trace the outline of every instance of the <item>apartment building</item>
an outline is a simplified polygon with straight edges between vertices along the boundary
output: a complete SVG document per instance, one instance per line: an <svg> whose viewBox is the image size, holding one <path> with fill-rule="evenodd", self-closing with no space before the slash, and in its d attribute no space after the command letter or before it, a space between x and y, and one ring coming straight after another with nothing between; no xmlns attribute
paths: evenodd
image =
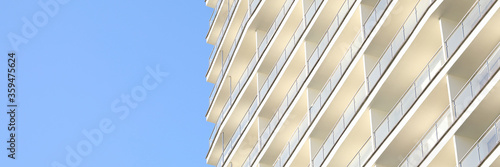
<svg viewBox="0 0 500 167"><path fill-rule="evenodd" d="M207 43L214 45L206 75L207 82L214 83L206 116L207 121L214 123L206 157L207 164L220 167L286 167L384 166L500 166L500 100L500 46L500 3L495 0L204 0L207 6L214 8L206 38Z"/></svg>

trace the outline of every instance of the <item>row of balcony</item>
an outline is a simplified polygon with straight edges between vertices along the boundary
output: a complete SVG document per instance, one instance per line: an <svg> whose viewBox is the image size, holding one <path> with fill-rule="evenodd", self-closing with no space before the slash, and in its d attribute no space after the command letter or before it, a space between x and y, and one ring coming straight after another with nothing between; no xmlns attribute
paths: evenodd
<svg viewBox="0 0 500 167"><path fill-rule="evenodd" d="M373 155L380 147L412 107L438 74L440 70L458 49L496 0L478 0L450 34L443 42L445 47L440 48L414 81L383 119L381 123L377 123L370 138L364 144L349 164L349 166L364 166ZM323 164L328 155L344 132L361 107L365 105L364 102L371 93L388 68L399 53L399 50L403 47L422 17L435 0L419 0L406 20L373 68L367 72L366 79L351 101L332 131L325 140L320 149L311 160L310 166L319 166ZM437 120L399 165L404 166L418 166L439 142L479 93L498 70L483 66L498 66L498 54L495 60L490 57L471 78ZM337 29L333 29L334 21L339 26L343 22L338 20L336 15L330 26L314 50L311 56L307 59L304 67L267 125L258 137L258 140L242 166L254 166L266 145L270 145L268 141L277 128L286 112L291 109L290 105L295 101L306 80L316 64L326 52L334 33ZM272 166L282 166L289 164L288 160L301 141L316 117L330 98L330 94L344 75L341 69L347 70L348 66L341 66L342 62L353 61L353 57L348 58L344 57L332 74L316 98L310 104L309 112L303 118L287 144ZM221 157L217 166L225 166L238 142L243 142L242 134L250 128L249 124L258 114L257 110L275 83L284 66L288 61L297 44L290 47L288 58L286 52L290 45L290 41L276 63L276 64L257 93L250 107L224 149ZM477 166L485 159L496 146L500 140L497 134L496 120L486 133L481 136L464 158L459 161L459 166ZM259 50L263 54L267 44L263 46L264 41L270 42L272 38L266 39L270 32L274 33L280 27L273 24L265 35L248 67L254 64L251 70L246 70L240 79L243 84L237 85L235 89L238 93L230 92L230 96L224 110L229 111L239 93L249 78L260 59ZM381 17L383 13L374 14L377 9L379 2L363 24L363 28L354 40L360 39L359 49L370 32L366 28L374 28L378 21L374 15ZM332 133L341 121L344 126L338 128L336 136ZM349 109L353 110L352 116L345 113ZM302 20L298 27L306 25L306 21ZM375 18L374 24L369 23L372 17ZM293 41L297 33L293 34L291 41ZM390 1L386 1L386 6L390 5ZM297 41L302 38L300 33ZM457 113L462 108L462 113ZM311 6L315 6L315 0ZM350 48L349 53L354 52ZM304 26L303 31L308 27ZM230 98L234 98L232 103ZM478 82L473 84L474 80Z"/></svg>
<svg viewBox="0 0 500 167"><path fill-rule="evenodd" d="M451 34L449 38L445 40L446 50L446 54L439 50L435 56L424 69L419 76L389 113L378 127L374 131L373 135L360 150L354 159L350 163L351 166L363 166L373 152L379 148L381 144L389 135L408 111L409 111L418 98L424 91L433 78L449 58L453 55L460 45L477 24L491 6L494 0L482 0L477 3L464 17L459 24ZM464 102L465 103L458 103L458 108L465 109L463 106L469 104ZM475 12L475 9L483 9L482 12ZM464 25L471 28L465 29L464 30ZM441 131L441 137L443 132Z"/></svg>

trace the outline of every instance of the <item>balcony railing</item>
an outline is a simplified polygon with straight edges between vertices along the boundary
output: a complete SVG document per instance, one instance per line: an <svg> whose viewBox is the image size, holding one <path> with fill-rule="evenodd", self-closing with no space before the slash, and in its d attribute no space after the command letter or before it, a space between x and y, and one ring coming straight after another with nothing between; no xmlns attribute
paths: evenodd
<svg viewBox="0 0 500 167"><path fill-rule="evenodd" d="M209 144L212 145L214 139L219 129L222 122L225 118L227 114L240 92L248 80L257 63L262 55L262 54L255 53L253 58L252 58L243 74L240 78L234 89L231 93L230 97L225 104L223 109L220 115L209 140ZM272 27L276 28L280 26L283 20L285 15L287 14L290 9L292 4L296 0L287 0L283 6L282 9L276 18L275 21L268 32L270 32ZM228 57L233 55L237 44L239 43L235 40L230 50L230 53ZM239 39L241 38L241 33L245 26L241 26L237 34L240 34L236 37ZM249 18L250 14L252 10L249 10L245 16L245 18ZM212 96L216 89L214 89L211 96L211 100L213 100L213 96ZM246 23L249 19L243 19L247 21L243 21L242 25ZM275 31L272 34L268 33L268 35L274 35ZM220 79L223 75L219 75ZM227 60L226 63L230 61L231 60ZM220 84L220 81L216 82Z"/></svg>
<svg viewBox="0 0 500 167"><path fill-rule="evenodd" d="M407 167L419 166L424 159L435 147L435 146L442 138L461 115L466 108L459 107L459 113L451 108L457 108L457 105L467 107L478 94L486 84L500 68L500 56L497 43L497 46L490 55L475 73L471 77L467 83L455 97L451 106L448 106L438 119L412 149L398 166ZM475 161L478 159L473 158L469 160L465 158L463 160L466 165L462 166L477 166L470 163L478 163L482 160ZM469 99L471 100L462 101L458 104L456 103L457 99ZM471 85L475 85L473 90Z"/></svg>
<svg viewBox="0 0 500 167"><path fill-rule="evenodd" d="M414 167L418 166L427 154L433 149L434 145L438 143L447 131L452 125L455 120L454 119L452 111L448 106L437 120L419 141L412 149L409 153L400 164L399 166L406 167Z"/></svg>
<svg viewBox="0 0 500 167"><path fill-rule="evenodd" d="M363 145L356 155L351 161L348 165L348 167L358 167L365 166L360 162L365 162L371 155L371 154L375 149L375 148L371 139L371 136Z"/></svg>
<svg viewBox="0 0 500 167"><path fill-rule="evenodd" d="M233 3L231 7L229 8L228 15L220 32L216 42L209 58L209 70L211 67L216 54L220 47L220 44L225 34L230 22L233 15L236 10L235 9L239 1L240 0L233 0ZM261 0L257 0L255 1L259 1Z"/></svg>
<svg viewBox="0 0 500 167"><path fill-rule="evenodd" d="M258 102L257 97L255 97L249 108L247 112L240 122L239 126L237 128L233 134L230 141L226 146L217 165L219 167L223 165L227 159L230 153L235 146L236 144L239 140L241 136L241 134L248 126L249 122L254 115L258 105L259 105L259 100Z"/></svg>
<svg viewBox="0 0 500 167"><path fill-rule="evenodd" d="M213 28L213 24L215 17L216 17L219 10L220 10L221 4L223 0L218 0L215 8L214 9L214 10L209 21L209 25L210 29L209 27L210 30L212 26Z"/></svg>
<svg viewBox="0 0 500 167"><path fill-rule="evenodd" d="M483 162L489 155L498 145L500 142L500 124L499 117L498 116L495 120L485 132L481 136L474 144L472 148L469 150L465 156L460 162L459 166L461 167L476 166L480 166Z"/></svg>
<svg viewBox="0 0 500 167"><path fill-rule="evenodd" d="M245 15L236 36L234 41L233 42L228 55L219 74L215 85L210 95L209 100L210 105L212 105L213 101L221 83L224 75L226 74L228 66L232 59L235 53L234 53L242 37L242 34L245 27L248 22L250 17L256 9L249 8L249 9ZM292 4L295 0L287 0L283 6L275 19L272 26L269 29L266 35L265 39L269 39L268 41L264 40L261 42L261 46L267 46L267 45L269 41L274 35L277 29L281 24L283 20L285 15L287 14L290 9ZM261 48L259 56L261 56L264 50L262 49ZM256 0L252 2L254 3L262 1L260 0ZM258 6L256 5L251 5L256 7Z"/></svg>
<svg viewBox="0 0 500 167"><path fill-rule="evenodd" d="M410 87L398 101L394 107L390 111L386 116L382 122L376 129L374 133L366 142L371 144L365 146L371 148L366 148L362 147L356 156L360 158L355 158L350 162L350 166L363 166L374 151L379 147L381 143L392 131L400 121L406 114L419 97L432 81L446 62L446 59L440 48L414 81Z"/></svg>
<svg viewBox="0 0 500 167"><path fill-rule="evenodd" d="M226 56L226 61L224 62L220 71L218 77L210 95L209 100L210 106L212 103L216 93L219 88L224 75L226 72L229 65L229 63L233 55L232 54L228 54L227 58ZM217 51L220 47L220 43L225 33L230 20L232 15L239 0L234 0L233 5L231 8L230 13L231 15L228 16L225 23L220 35L219 36L217 42L212 51L210 58L210 65L209 69L210 69L212 64L213 64L213 60ZM240 24L240 29L247 26L246 25L248 18L245 17L248 15L245 15L245 16L241 25ZM238 32L236 37L234 41L238 41L241 36L241 32ZM221 54L223 54L222 51Z"/></svg>
<svg viewBox="0 0 500 167"><path fill-rule="evenodd" d="M244 17L243 21L240 26L240 28L230 50L230 53L226 59L226 60L218 76L218 78L209 98L210 104L211 105L212 105L215 95L220 86L223 77L227 71L227 68L231 59L233 56L236 45L239 41L241 39L242 33L243 30L246 26L250 17L253 13L250 11L255 11L250 9L249 9ZM228 105L232 104L233 101L234 103L235 98L230 97L226 103L224 108L219 116L217 123L213 130L209 140L209 145L211 146L220 126L220 125L225 117L226 117L228 109ZM256 61L252 61L256 58L254 57L249 63L245 72L249 72L249 67L251 67L252 71L255 66L256 65L251 65L252 63L256 63ZM233 3L233 7L234 5L240 0L235 0L235 3ZM252 2L259 2L262 0L255 0ZM239 88L237 86L235 89ZM240 82L237 83L240 84ZM220 35L219 38L221 37ZM241 78L240 81L242 80ZM246 83L246 78L245 81Z"/></svg>
<svg viewBox="0 0 500 167"><path fill-rule="evenodd" d="M325 141L322 145L319 151L315 155L311 162L310 166L320 166L323 162L329 153L340 137L347 126L352 120L354 116L357 112L363 103L367 95L368 91L365 87L361 86L356 93L355 97L352 99L347 108L337 122ZM346 59L350 63L358 53L367 36L371 34L373 29L375 25L371 27L363 26L370 29L368 30L364 30L362 35L361 30L355 38L355 40L348 50L346 54L349 57L345 56L342 60L340 66L337 67L332 75L323 88L321 92L318 96L313 102L309 110L309 114L311 115L311 123L316 116L324 105L327 99L333 91L335 87L334 85L338 84L341 74L343 75L347 69L347 66L341 64L346 64ZM376 17L369 17L375 19L375 24L379 22L377 22L385 11L388 5L388 2L378 2L372 14L379 13Z"/></svg>
<svg viewBox="0 0 500 167"><path fill-rule="evenodd" d="M288 92L286 97L285 97L277 111L273 116L270 123L267 125L262 135L260 136L258 141L254 147L252 152L256 151L256 153L260 152L261 147L260 146L266 144L262 142L262 141L266 142L272 132L276 127L279 122L285 113L287 109L291 104L295 98L298 92L301 88L307 77L307 72L304 67L303 69L295 81L290 88ZM251 154L247 157L247 158L243 166L247 167L251 166L256 157L255 155Z"/></svg>
<svg viewBox="0 0 500 167"><path fill-rule="evenodd" d="M309 58L307 62L308 67L308 71L311 71L314 66L315 66L326 50L327 45L331 42L338 29L339 29L340 25L345 19L348 13L352 7L355 1L356 0L345 0L339 10L335 16L333 21L330 24L328 29L323 36L318 45L315 49L312 54Z"/></svg>
<svg viewBox="0 0 500 167"><path fill-rule="evenodd" d="M379 80L381 76L391 62L412 33L415 28L417 24L422 18L424 14L430 6L435 0L420 0L415 6L406 19L404 23L400 28L396 36L395 36L387 47L375 66L371 70L367 78L368 82L369 90L371 91ZM374 27L369 25L369 21L368 20L364 27ZM377 11L371 14L377 15Z"/></svg>
<svg viewBox="0 0 500 167"><path fill-rule="evenodd" d="M267 94L269 89L276 79L282 68L287 61L303 34L308 24L316 13L324 0L315 0L311 5L306 13L312 13L312 16L304 18L299 24L294 34L289 41L286 46L276 64L267 78L259 92L261 102ZM309 74L309 71L307 71L307 65L299 75L299 78L303 78L303 80L296 80L293 85L301 85L296 90L292 91L294 86L290 89L288 94L282 103L282 105L274 115L262 134L261 134L257 143L254 147L252 153L255 149L258 153L263 148L269 139L270 136L278 124L280 119L284 113L287 107L283 107L283 105L286 100L289 106L293 100L288 101L290 92L294 92L294 98L300 89L300 88ZM245 161L244 165L251 166L257 157L252 157L252 154L250 154ZM283 110L283 113L278 112Z"/></svg>
<svg viewBox="0 0 500 167"><path fill-rule="evenodd" d="M304 32L305 29L309 24L312 18L316 12L319 8L320 5L322 4L323 0L314 0L305 15L305 18L300 22L298 27L295 32L293 37L292 37L282 53L278 61L264 83L264 84L260 90L261 100L263 100L265 94L263 93L267 92L270 87L275 80L277 76L277 75L286 61L282 61L283 59L287 59L288 58L298 42L298 41ZM288 49L288 55L287 53L286 49L287 51ZM269 40L265 40L263 41L267 41Z"/></svg>
<svg viewBox="0 0 500 167"><path fill-rule="evenodd" d="M456 118L463 113L470 103L476 98L486 85L493 77L498 71L500 67L500 54L499 49L497 44L496 50L491 54L489 59L483 63L482 67L478 70L475 73L468 82L462 89L458 95L454 98L453 103ZM463 167L469 166L473 164L480 164L487 157L494 147L492 145L498 145L499 142L498 137L497 130L493 131L495 132L490 131L482 136L476 143L468 152L460 162L460 166ZM497 125L494 125L494 128L497 129Z"/></svg>

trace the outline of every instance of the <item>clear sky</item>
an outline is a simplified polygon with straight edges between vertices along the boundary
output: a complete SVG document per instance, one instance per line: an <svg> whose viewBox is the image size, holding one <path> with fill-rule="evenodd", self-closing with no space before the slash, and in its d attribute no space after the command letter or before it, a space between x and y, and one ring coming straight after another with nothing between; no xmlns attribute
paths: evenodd
<svg viewBox="0 0 500 167"><path fill-rule="evenodd" d="M205 75L208 65L208 59L213 46L205 43L205 37L208 29L209 19L213 9L205 6L204 0L119 0L16 0L3 2L0 6L0 65L0 76L3 76L4 83L0 92L0 144L0 166L17 167L69 167L73 166L90 167L151 167L182 166L206 166L205 159L208 147L208 139L214 124L206 122L204 117L208 106L208 98L213 84L205 82ZM9 136L8 125L10 117L7 113L7 68L8 54L11 50L16 52L16 101L19 105L16 111L16 160L8 158ZM52 4L45 8L42 3Z"/></svg>

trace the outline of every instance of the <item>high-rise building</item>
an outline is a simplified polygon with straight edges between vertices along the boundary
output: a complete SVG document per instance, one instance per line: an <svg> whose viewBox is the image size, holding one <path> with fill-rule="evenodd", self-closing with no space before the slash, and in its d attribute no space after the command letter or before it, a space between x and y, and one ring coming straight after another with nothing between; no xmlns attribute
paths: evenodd
<svg viewBox="0 0 500 167"><path fill-rule="evenodd" d="M300 167L339 166L463 166L500 166L500 92L500 46L500 3L495 0L206 0L206 5L214 8L206 41L214 47L209 59L209 68L205 79L215 85L209 99L210 103L206 116L207 121L216 123L209 139L209 148L206 158L207 164L228 167L250 166L269 167L294 166Z"/></svg>

